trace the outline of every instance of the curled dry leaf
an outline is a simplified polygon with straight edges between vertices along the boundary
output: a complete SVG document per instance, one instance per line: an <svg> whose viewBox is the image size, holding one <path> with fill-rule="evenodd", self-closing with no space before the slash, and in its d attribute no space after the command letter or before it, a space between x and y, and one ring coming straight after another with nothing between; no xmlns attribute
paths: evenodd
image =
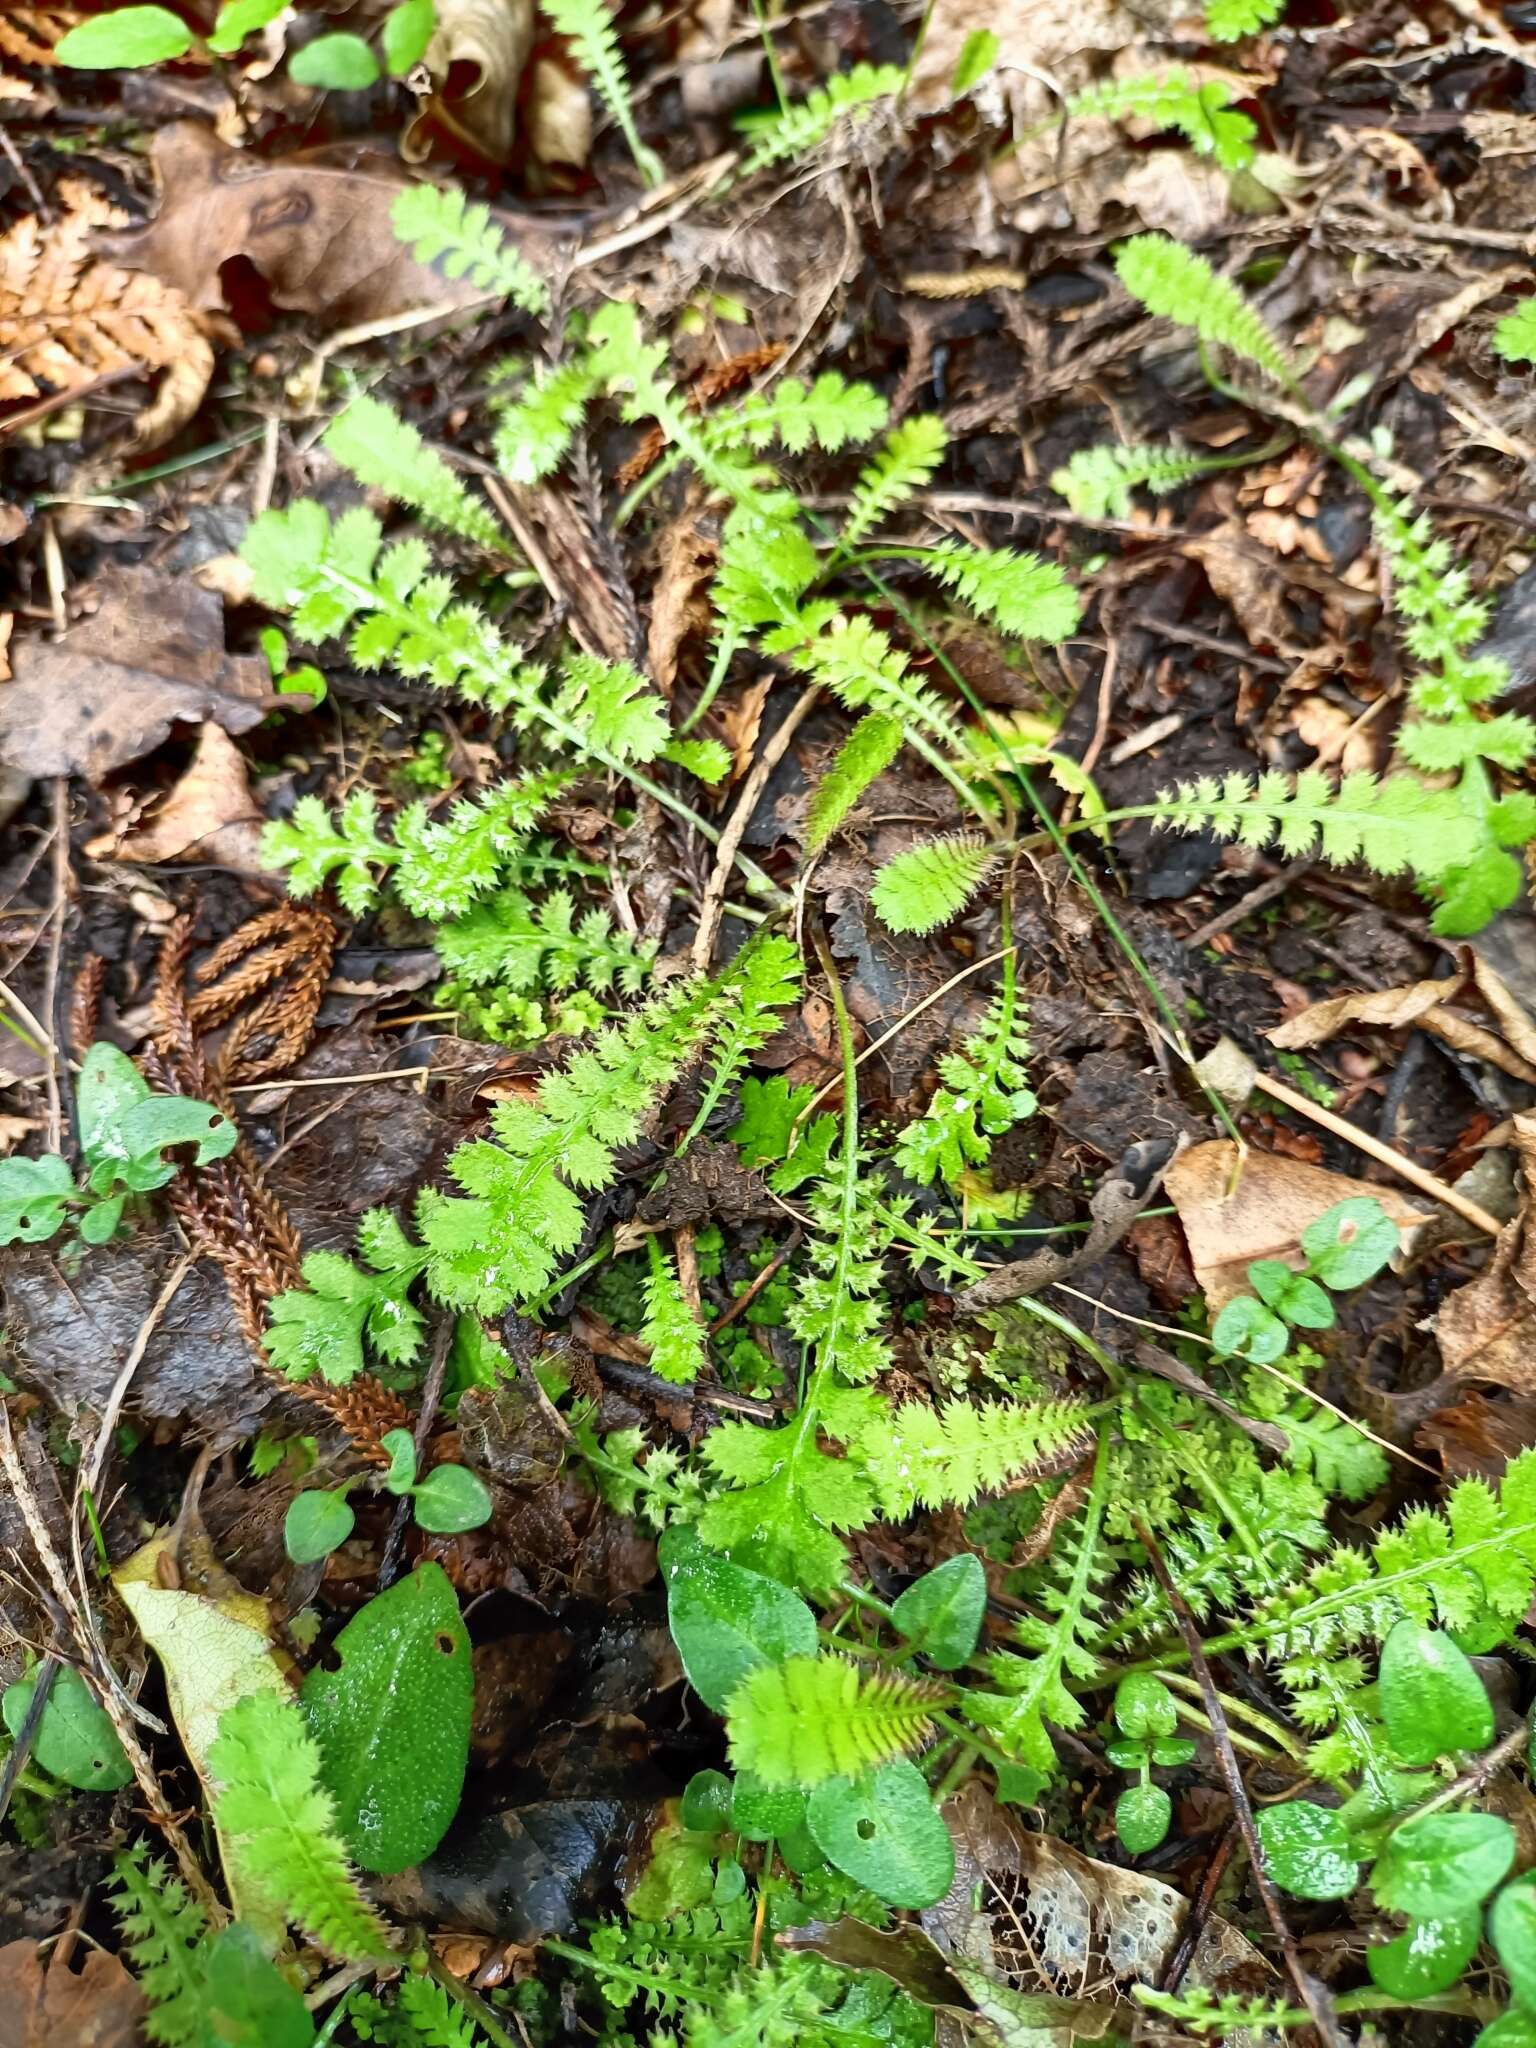
<svg viewBox="0 0 1536 2048"><path fill-rule="evenodd" d="M1267 1037L1278 1047L1295 1050L1317 1046L1355 1025L1398 1030L1412 1026L1429 1031L1457 1050L1483 1060L1525 1082L1536 1083L1536 1026L1489 963L1470 949L1463 949L1459 973L1443 979L1428 979L1390 990L1355 992L1314 1003L1270 1031ZM1482 998L1504 1034L1500 1037L1448 1005L1456 998L1474 993Z"/></svg>
<svg viewBox="0 0 1536 2048"><path fill-rule="evenodd" d="M1526 1115L1513 1118L1513 1132L1525 1187L1523 1211L1499 1233L1491 1260L1482 1273L1451 1296L1436 1317L1435 1330L1445 1372L1455 1379L1491 1382L1527 1394L1536 1393L1536 1236L1531 1215L1536 1197L1536 1116Z"/></svg>
<svg viewBox="0 0 1536 2048"><path fill-rule="evenodd" d="M0 2048L117 2048L142 2048L145 2001L135 1981L117 1957L91 1945L77 1974L55 1960L45 1968L39 1943L19 1939L0 1948Z"/></svg>
<svg viewBox="0 0 1536 2048"><path fill-rule="evenodd" d="M968 38L977 31L991 31L999 37L995 70L1029 75L1052 74L1073 60L1094 53L1117 53L1154 39L1172 41L1176 24L1192 11L1188 0L1030 0L1030 5L1000 9L990 0L936 0L926 24L909 94L914 108L928 113L952 98L952 81Z"/></svg>
<svg viewBox="0 0 1536 2048"><path fill-rule="evenodd" d="M251 792L247 766L237 747L218 724L208 721L200 728L196 751L187 770L148 823L105 848L91 847L91 853L110 852L120 859L143 864L192 859L248 874L266 873L260 850L263 816Z"/></svg>
<svg viewBox="0 0 1536 2048"><path fill-rule="evenodd" d="M1399 1228L1401 1246L1407 1249L1407 1236L1428 1220L1425 1212L1412 1208L1393 1188L1340 1175L1300 1161L1254 1150L1243 1155L1231 1140L1218 1140L1189 1147L1168 1167L1164 1185L1183 1225L1197 1280L1213 1314L1235 1295L1250 1292L1246 1268L1254 1260L1277 1259L1299 1266L1301 1233L1330 1207L1347 1198L1374 1198Z"/></svg>
<svg viewBox="0 0 1536 2048"><path fill-rule="evenodd" d="M515 137L519 84L533 42L534 0L436 0L436 28L423 60L436 89L405 137L403 149L408 160L419 160L427 154L425 130L437 126L455 141L468 145L489 164L503 165L509 161Z"/></svg>
<svg viewBox="0 0 1536 2048"><path fill-rule="evenodd" d="M593 132L593 108L591 95L585 84L554 58L541 57L532 64L527 115L527 137L531 153L539 164L584 167L590 157Z"/></svg>
<svg viewBox="0 0 1536 2048"><path fill-rule="evenodd" d="M114 371L160 372L158 394L136 422L135 438L151 447L171 436L196 410L212 376L214 357L204 322L175 287L98 259L91 242L96 230L123 219L87 187L70 185L70 209L50 224L28 215L0 239L0 401L24 401L81 388Z"/></svg>
<svg viewBox="0 0 1536 2048"><path fill-rule="evenodd" d="M653 596L647 643L647 663L651 676L664 695L670 697L683 644L691 633L707 631L713 615L702 588L713 572L719 553L717 536L706 530L697 507L690 507L667 527L659 543L661 569Z"/></svg>
<svg viewBox="0 0 1536 2048"><path fill-rule="evenodd" d="M257 724L268 706L271 686L266 660L258 656L232 656L225 651L221 600L187 582L139 569L110 572L101 579L101 607L54 644L32 639L13 649L14 680L0 691L0 761L35 777L79 774L93 781L151 751L165 740L174 721L215 721L227 731L244 732Z"/></svg>
<svg viewBox="0 0 1536 2048"><path fill-rule="evenodd" d="M201 309L222 307L221 265L244 256L263 277L274 304L347 326L438 305L446 313L482 296L469 279L451 280L416 259L392 232L389 210L407 178L394 161L352 148L312 150L269 162L225 146L200 123L175 123L157 132L151 156L161 189L161 207L152 225L101 243L114 260L132 269L151 272Z"/></svg>

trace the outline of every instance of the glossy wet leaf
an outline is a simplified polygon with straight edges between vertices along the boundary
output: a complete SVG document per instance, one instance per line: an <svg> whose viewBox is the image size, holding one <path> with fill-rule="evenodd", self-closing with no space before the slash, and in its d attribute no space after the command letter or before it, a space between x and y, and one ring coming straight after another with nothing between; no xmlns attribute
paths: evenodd
<svg viewBox="0 0 1536 2048"><path fill-rule="evenodd" d="M1536 1879L1529 1874L1505 1886L1493 1903L1488 1922L1490 1937L1517 2003L1536 2014Z"/></svg>
<svg viewBox="0 0 1536 2048"><path fill-rule="evenodd" d="M1169 1794L1160 1786L1147 1783L1130 1786L1121 1793L1115 1808L1116 1830L1125 1849L1132 1855L1145 1854L1159 1847L1166 1837L1172 1820L1172 1804Z"/></svg>
<svg viewBox="0 0 1536 2048"><path fill-rule="evenodd" d="M222 2048L311 2048L318 2035L302 1996L282 1975L250 1928L236 1922L223 1929L210 1943L205 1976L205 2003L211 2025L209 2040Z"/></svg>
<svg viewBox="0 0 1536 2048"><path fill-rule="evenodd" d="M914 1910L934 1904L946 1894L955 1876L954 1845L947 1826L934 1805L922 1772L910 1762L902 1759L861 1780L834 1779L816 1788L807 1802L807 1824L818 1847L831 1863L893 1906Z"/></svg>
<svg viewBox="0 0 1536 2048"><path fill-rule="evenodd" d="M76 1670L66 1666L56 1673L32 1747L32 1759L48 1773L68 1785L88 1790L116 1790L132 1782L132 1770L110 1719ZM38 1682L35 1673L11 1684L0 1702L0 1714L11 1736L18 1737L32 1703Z"/></svg>
<svg viewBox="0 0 1536 2048"><path fill-rule="evenodd" d="M1366 1955L1372 1981L1395 1996L1410 2000L1431 1996L1455 1984L1476 1952L1482 1937L1482 1914L1476 1909L1443 1919L1412 1920L1403 1934L1389 1942L1372 1946Z"/></svg>
<svg viewBox="0 0 1536 2048"><path fill-rule="evenodd" d="M1397 1623L1387 1637L1379 1664L1378 1697L1383 1720L1396 1755L1409 1764L1427 1764L1458 1750L1482 1750L1494 1740L1494 1712L1488 1693L1474 1666L1447 1634L1406 1618Z"/></svg>
<svg viewBox="0 0 1536 2048"><path fill-rule="evenodd" d="M126 1156L126 1147L121 1137L121 1121L131 1109L150 1098L152 1088L134 1064L120 1049L103 1040L92 1044L83 1060L77 1084L77 1105L82 1153L88 1165L108 1156Z"/></svg>
<svg viewBox="0 0 1536 2048"><path fill-rule="evenodd" d="M1288 1324L1309 1329L1330 1328L1335 1320L1335 1311L1328 1293L1313 1280L1295 1272L1281 1260L1260 1260L1250 1264L1247 1275L1261 1301Z"/></svg>
<svg viewBox="0 0 1536 2048"><path fill-rule="evenodd" d="M749 1841L778 1840L805 1824L806 1793L794 1786L766 1786L750 1770L736 1773L730 1823L733 1831Z"/></svg>
<svg viewBox="0 0 1536 2048"><path fill-rule="evenodd" d="M449 1464L435 1467L413 1491L413 1514L417 1525L430 1533L455 1534L482 1526L490 1519L493 1503L489 1489L477 1475L462 1465Z"/></svg>
<svg viewBox="0 0 1536 2048"><path fill-rule="evenodd" d="M436 11L432 0L400 0L385 19L380 41L386 69L392 76L402 76L424 57L436 27Z"/></svg>
<svg viewBox="0 0 1536 2048"><path fill-rule="evenodd" d="M1350 1837L1346 1824L1337 1813L1302 1799L1266 1809L1259 1817L1258 1828L1268 1871L1274 1881L1295 1897L1320 1900L1346 1897L1355 1887L1359 1863L1350 1850Z"/></svg>
<svg viewBox="0 0 1536 2048"><path fill-rule="evenodd" d="M680 1818L685 1828L704 1833L719 1834L730 1827L733 1795L732 1781L721 1770L707 1769L694 1774L684 1789L680 1804Z"/></svg>
<svg viewBox="0 0 1536 2048"><path fill-rule="evenodd" d="M452 1587L441 1567L429 1562L367 1603L340 1633L332 1646L338 1669L313 1668L303 1684L302 1704L322 1753L325 1783L336 1803L339 1828L357 1862L368 1871L392 1873L422 1859L438 1845L458 1806L468 1754L473 1691L470 1644Z"/></svg>
<svg viewBox="0 0 1536 2048"><path fill-rule="evenodd" d="M45 1154L35 1158L19 1154L0 1159L0 1244L44 1242L56 1234L66 1218L68 1201L74 1190L74 1180L67 1162L57 1154Z"/></svg>
<svg viewBox="0 0 1536 2048"><path fill-rule="evenodd" d="M690 1531L678 1530L664 1538L658 1554L667 1583L669 1626L690 1683L705 1703L720 1712L743 1679L764 1664L778 1664L794 1656L814 1656L817 1646L816 1621L809 1606L777 1581L731 1563L704 1549Z"/></svg>
<svg viewBox="0 0 1536 2048"><path fill-rule="evenodd" d="M1152 1673L1133 1673L1120 1681L1116 1689L1113 1709L1116 1722L1123 1735L1133 1738L1147 1738L1172 1735L1177 1725L1177 1705L1169 1688Z"/></svg>
<svg viewBox="0 0 1536 2048"><path fill-rule="evenodd" d="M383 1485L393 1493L400 1494L407 1490L414 1482L417 1464L415 1445L411 1433L402 1427L387 1431L380 1439L380 1446L391 1461L382 1476Z"/></svg>
<svg viewBox="0 0 1536 2048"><path fill-rule="evenodd" d="M922 1655L943 1671L959 1669L975 1651L984 1617L987 1594L985 1572L977 1556L967 1551L949 1559L924 1575L899 1596L892 1609L894 1623L913 1653Z"/></svg>
<svg viewBox="0 0 1536 2048"><path fill-rule="evenodd" d="M349 1539L355 1524L355 1514L343 1493L313 1487L301 1492L290 1503L284 1522L284 1546L289 1559L298 1565L318 1562Z"/></svg>
<svg viewBox="0 0 1536 2048"><path fill-rule="evenodd" d="M1509 1824L1495 1815L1474 1813L1432 1813L1403 1823L1395 1830L1373 1870L1371 1884L1379 1903L1391 1910L1427 1918L1452 1916L1481 1904L1509 1872L1515 1853L1515 1835Z"/></svg>
<svg viewBox="0 0 1536 2048"><path fill-rule="evenodd" d="M1254 1296L1240 1295L1225 1303L1212 1325L1212 1341L1219 1356L1239 1356L1259 1364L1270 1363L1282 1356L1289 1345L1288 1331L1278 1317Z"/></svg>

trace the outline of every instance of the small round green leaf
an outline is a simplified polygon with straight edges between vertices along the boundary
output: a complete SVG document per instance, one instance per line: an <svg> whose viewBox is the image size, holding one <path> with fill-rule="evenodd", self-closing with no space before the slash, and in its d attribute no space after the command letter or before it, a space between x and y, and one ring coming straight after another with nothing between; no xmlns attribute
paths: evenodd
<svg viewBox="0 0 1536 2048"><path fill-rule="evenodd" d="M224 0L207 41L209 49L219 55L233 54L247 37L275 20L289 4L289 0Z"/></svg>
<svg viewBox="0 0 1536 2048"><path fill-rule="evenodd" d="M1337 1203L1302 1231L1301 1245L1315 1277L1333 1290L1359 1287L1372 1278L1399 1249L1399 1229L1374 1197L1357 1197Z"/></svg>
<svg viewBox="0 0 1536 2048"><path fill-rule="evenodd" d="M733 1792L732 1781L719 1770L707 1769L694 1774L684 1789L680 1804L680 1820L686 1830L717 1835L730 1827Z"/></svg>
<svg viewBox="0 0 1536 2048"><path fill-rule="evenodd" d="M1114 1697L1114 1714L1117 1725L1125 1736L1136 1739L1172 1735L1177 1725L1177 1706L1170 1689L1152 1673L1133 1673L1120 1681Z"/></svg>
<svg viewBox="0 0 1536 2048"><path fill-rule="evenodd" d="M1367 1950L1367 1964L1373 1981L1382 1989L1405 2000L1417 2000L1448 1989L1459 1980L1482 1939L1482 1914L1474 1909L1448 1918L1413 1920L1398 1938Z"/></svg>
<svg viewBox="0 0 1536 2048"><path fill-rule="evenodd" d="M1212 1324L1211 1335L1215 1350L1222 1356L1239 1356L1257 1364L1271 1363L1283 1355L1289 1344L1287 1329L1276 1315L1253 1296L1239 1295L1225 1304Z"/></svg>
<svg viewBox="0 0 1536 2048"><path fill-rule="evenodd" d="M1536 2015L1536 1876L1529 1872L1501 1890L1488 1917L1488 1933L1518 2005Z"/></svg>
<svg viewBox="0 0 1536 2048"><path fill-rule="evenodd" d="M732 1831L749 1841L781 1840L805 1825L806 1794L794 1786L766 1786L752 1771L743 1771L735 1774L730 1823Z"/></svg>
<svg viewBox="0 0 1536 2048"><path fill-rule="evenodd" d="M1394 1625L1384 1645L1379 1666L1378 1695L1382 1717L1396 1755L1408 1764L1429 1764L1456 1751L1481 1750L1492 1742L1495 1730L1493 1706L1474 1666L1446 1633L1405 1618Z"/></svg>
<svg viewBox="0 0 1536 2048"><path fill-rule="evenodd" d="M1350 1850L1350 1837L1346 1825L1337 1812L1300 1799L1269 1808L1259 1817L1258 1829L1270 1877L1295 1897L1320 1900L1346 1897L1356 1886L1359 1862Z"/></svg>
<svg viewBox="0 0 1536 2048"><path fill-rule="evenodd" d="M1159 1847L1167 1835L1172 1820L1172 1804L1169 1794L1160 1786L1146 1783L1131 1786L1121 1793L1115 1808L1116 1829L1123 1846L1132 1855L1145 1854Z"/></svg>
<svg viewBox="0 0 1536 2048"><path fill-rule="evenodd" d="M116 1790L132 1782L133 1772L112 1723L77 1671L67 1666L57 1671L33 1742L32 1757L47 1773L68 1785L87 1790ZM19 1735L33 1701L38 1680L35 1673L11 1684L0 1701L0 1715L12 1737Z"/></svg>
<svg viewBox="0 0 1536 2048"><path fill-rule="evenodd" d="M336 1670L315 1666L304 1681L300 1700L322 1754L324 1781L336 1804L339 1827L355 1859L366 1870L388 1874L421 1860L439 1844L459 1804L468 1754L473 1696L471 1648L452 1586L439 1564L427 1563L367 1603L335 1638Z"/></svg>
<svg viewBox="0 0 1536 2048"><path fill-rule="evenodd" d="M1472 2048L1536 2048L1536 2013L1530 2013L1517 2009L1511 2009L1494 2020L1478 2034Z"/></svg>
<svg viewBox="0 0 1536 2048"><path fill-rule="evenodd" d="M416 1524L432 1534L454 1534L483 1526L491 1517L493 1502L489 1489L477 1474L458 1464L446 1464L434 1468L413 1491L413 1513Z"/></svg>
<svg viewBox="0 0 1536 2048"><path fill-rule="evenodd" d="M1512 1865L1516 1844L1512 1827L1498 1816L1479 1813L1430 1813L1398 1825L1374 1867L1370 1884L1379 1902L1390 1910L1428 1919L1453 1917L1480 1904L1500 1884Z"/></svg>
<svg viewBox="0 0 1536 2048"><path fill-rule="evenodd" d="M1288 1324L1310 1329L1324 1329L1332 1326L1336 1316L1330 1297L1315 1281L1296 1273L1281 1260L1260 1260L1250 1264L1247 1276L1261 1300Z"/></svg>
<svg viewBox="0 0 1536 2048"><path fill-rule="evenodd" d="M976 1649L984 1616L987 1593L985 1573L979 1559L969 1551L950 1558L920 1578L899 1596L892 1609L894 1623L914 1655L922 1655L941 1670L950 1671L962 1667Z"/></svg>
<svg viewBox="0 0 1536 2048"><path fill-rule="evenodd" d="M436 28L436 12L433 0L400 0L385 19L381 40L385 67L392 76L401 77L423 58Z"/></svg>
<svg viewBox="0 0 1536 2048"><path fill-rule="evenodd" d="M383 1433L379 1444L390 1460L387 1470L382 1475L382 1482L388 1490L398 1495L410 1488L415 1479L417 1461L415 1445L411 1432L403 1428L396 1428Z"/></svg>
<svg viewBox="0 0 1536 2048"><path fill-rule="evenodd" d="M806 1818L812 1837L829 1862L893 1906L913 1910L933 1905L946 1894L955 1877L954 1843L918 1767L902 1759L861 1780L835 1779L818 1786L807 1802Z"/></svg>
<svg viewBox="0 0 1536 2048"><path fill-rule="evenodd" d="M54 61L66 67L97 70L139 68L182 57L193 47L194 36L183 21L163 7L146 5L126 7L83 21L66 33L54 48Z"/></svg>
<svg viewBox="0 0 1536 2048"><path fill-rule="evenodd" d="M733 1564L704 1549L697 1541L676 1541L685 1531L669 1531L658 1552L667 1584L669 1626L690 1683L707 1705L720 1712L743 1679L764 1664L779 1664L794 1656L814 1656L817 1648L816 1618L807 1604L775 1580Z"/></svg>
<svg viewBox="0 0 1536 2048"><path fill-rule="evenodd" d="M369 45L354 33L336 33L319 37L298 51L289 64L289 74L295 83L330 90L361 90L373 85L380 77L379 65Z"/></svg>
<svg viewBox="0 0 1536 2048"><path fill-rule="evenodd" d="M355 1514L343 1493L317 1488L301 1491L291 1502L284 1519L284 1547L291 1561L300 1565L318 1562L348 1540L355 1525Z"/></svg>
<svg viewBox="0 0 1536 2048"><path fill-rule="evenodd" d="M1182 1766L1193 1759L1197 1751L1197 1745L1192 1739L1172 1737L1158 1737L1153 1739L1151 1746L1152 1762L1158 1766L1166 1768Z"/></svg>
<svg viewBox="0 0 1536 2048"><path fill-rule="evenodd" d="M94 1245L104 1244L112 1238L120 1224L127 1199L126 1193L94 1200L78 1219L78 1227L82 1241Z"/></svg>

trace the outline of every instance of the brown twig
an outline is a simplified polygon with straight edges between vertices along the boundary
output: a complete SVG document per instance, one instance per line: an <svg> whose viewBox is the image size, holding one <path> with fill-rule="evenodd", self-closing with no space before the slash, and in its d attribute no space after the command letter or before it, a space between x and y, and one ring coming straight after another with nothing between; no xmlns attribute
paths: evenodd
<svg viewBox="0 0 1536 2048"><path fill-rule="evenodd" d="M1344 2048L1327 1991L1305 1970L1265 1862L1251 1804L1232 1742L1220 1693L1214 1681L1193 1614L1173 1580L1158 1543L1138 1516L1133 1523L1173 1612L1193 1670L1198 1681L1210 1727L1211 1741L1232 1803L1235 1822L1248 1852L1253 1880L1299 1998L1328 2048Z"/></svg>

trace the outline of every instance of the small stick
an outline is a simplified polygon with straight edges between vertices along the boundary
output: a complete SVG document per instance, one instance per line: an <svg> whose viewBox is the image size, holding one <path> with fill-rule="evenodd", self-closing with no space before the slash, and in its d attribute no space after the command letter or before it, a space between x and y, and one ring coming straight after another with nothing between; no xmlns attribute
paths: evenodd
<svg viewBox="0 0 1536 2048"><path fill-rule="evenodd" d="M0 1773L0 1821L4 1820L22 1772L33 1748L54 1683L62 1666L58 1658L49 1654L38 1669L34 1691L22 1723Z"/></svg>
<svg viewBox="0 0 1536 2048"><path fill-rule="evenodd" d="M1138 1516L1133 1523L1172 1610L1203 1697L1215 1753L1232 1802L1235 1822L1247 1849L1254 1882L1300 2000L1328 2048L1343 2048L1328 1993L1306 1972L1265 1864L1251 1804L1232 1742L1219 1691L1215 1684L1192 1612L1174 1582L1156 1540Z"/></svg>
<svg viewBox="0 0 1536 2048"><path fill-rule="evenodd" d="M719 840L715 865L705 887L691 959L695 971L707 971L713 951L735 856L765 786L788 749L790 741L819 698L820 684L812 683L802 693L764 745L744 783Z"/></svg>

